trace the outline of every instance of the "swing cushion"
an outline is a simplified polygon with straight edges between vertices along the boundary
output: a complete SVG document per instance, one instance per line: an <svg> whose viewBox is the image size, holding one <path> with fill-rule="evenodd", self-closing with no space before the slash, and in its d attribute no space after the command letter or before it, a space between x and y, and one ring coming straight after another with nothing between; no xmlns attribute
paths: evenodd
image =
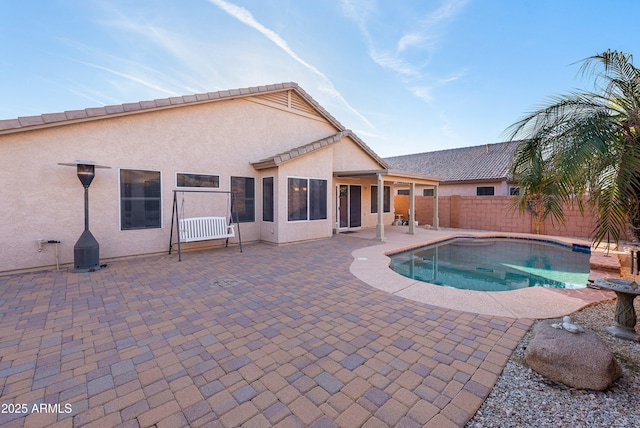
<svg viewBox="0 0 640 428"><path fill-rule="evenodd" d="M235 236L235 224L227 225L225 217L195 217L193 218L184 218L179 220L180 234L180 241L185 242L189 242L207 240L227 238Z"/></svg>

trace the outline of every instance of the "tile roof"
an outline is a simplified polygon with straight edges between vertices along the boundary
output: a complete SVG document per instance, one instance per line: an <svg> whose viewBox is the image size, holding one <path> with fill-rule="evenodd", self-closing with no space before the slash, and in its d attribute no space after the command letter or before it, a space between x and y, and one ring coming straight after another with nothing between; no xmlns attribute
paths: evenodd
<svg viewBox="0 0 640 428"><path fill-rule="evenodd" d="M271 168L298 157L338 142L344 137L350 138L374 159L384 168L388 167L386 163L350 130L344 130L325 138L297 147L282 153L277 154L271 157L252 163L255 169L260 169Z"/></svg>
<svg viewBox="0 0 640 428"><path fill-rule="evenodd" d="M511 179L510 170L519 141L515 141L452 149L384 158L384 159L392 168L424 174L439 176L444 178L445 182L470 181L507 180Z"/></svg>
<svg viewBox="0 0 640 428"><path fill-rule="evenodd" d="M345 130L344 126L330 114L295 82L286 82L277 84L220 91L174 97L114 105L38 115L5 120L0 120L0 134L5 134L47 127L64 125L84 121L96 120L163 109L173 108L186 105L193 105L222 100L248 97L286 90L292 90L302 97L326 119L339 130Z"/></svg>
<svg viewBox="0 0 640 428"><path fill-rule="evenodd" d="M266 169L266 163L271 162L273 166L300 155L338 141L344 136L348 136L370 156L384 168L388 168L386 163L367 145L351 131L346 128L295 82L286 82L277 84L227 90L145 101L78 110L44 114L36 116L20 117L16 119L0 120L0 135L71 124L80 122L104 119L159 110L239 98L251 97L291 90L296 93L325 119L335 127L338 133L324 139L301 146L259 162L254 163L259 170L259 165Z"/></svg>

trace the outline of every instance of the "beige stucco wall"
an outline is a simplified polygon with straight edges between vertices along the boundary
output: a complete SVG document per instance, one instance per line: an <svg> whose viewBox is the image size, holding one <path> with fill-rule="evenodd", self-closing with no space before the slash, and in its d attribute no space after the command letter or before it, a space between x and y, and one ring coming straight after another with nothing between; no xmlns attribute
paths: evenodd
<svg viewBox="0 0 640 428"><path fill-rule="evenodd" d="M509 196L509 185L504 181L499 182L478 183L460 184L444 184L439 186L439 196L450 196L454 195L465 196L477 196L477 187L486 187L495 186L495 196Z"/></svg>
<svg viewBox="0 0 640 428"><path fill-rule="evenodd" d="M450 196L454 195L463 196L477 196L477 187L484 187L495 186L495 196L510 196L509 190L510 186L506 181L495 181L497 182L477 183L453 184L444 183L439 185L438 192L438 196ZM427 188L427 186L416 185L416 196L423 196L423 189ZM408 186L400 186L396 189L404 188L408 190Z"/></svg>
<svg viewBox="0 0 640 428"><path fill-rule="evenodd" d="M330 190L332 185L332 179L331 160L334 148L330 146L316 151L293 162L284 163L279 169L278 193L284 196L277 200L277 217L279 225L279 242L290 242L313 239L320 237L329 237L332 233L331 206ZM287 196L288 180L290 178L322 179L327 181L327 219L321 220L288 221L288 203Z"/></svg>
<svg viewBox="0 0 640 428"><path fill-rule="evenodd" d="M348 139L344 139L339 143L337 143L334 152L333 162L335 171L367 171L380 169L380 165L375 162L363 149L356 145L350 143ZM375 179L360 178L355 180L343 179L335 180L333 190L332 188L334 208L336 206L337 186L341 184L362 186L362 204L361 208L362 216L362 227L376 227L378 220L377 214L371 214L371 186L377 186L379 182ZM393 198L393 183L384 183L391 187L391 212L383 214L383 223L389 225L393 222L394 217ZM334 227L337 225L337 211L334 209L333 215Z"/></svg>
<svg viewBox="0 0 640 428"><path fill-rule="evenodd" d="M229 190L230 176L254 177L256 188L256 223L241 223L243 241L261 240L284 242L330 236L335 223L333 170L378 168L377 164L348 138L271 170L256 171L250 163L332 135L337 129L323 119L300 115L243 99L238 99L139 114L0 136L0 174L2 202L0 208L3 248L0 254L0 272L55 265L54 246L45 246L44 251L38 252L37 239L54 239L62 241L59 247L60 263L73 262L73 246L83 230L83 190L74 168L59 166L58 162L86 159L111 166L111 169L98 169L90 190L90 229L100 244L101 259L162 252L168 250L175 176L177 172L216 174L220 176L220 190ZM119 171L123 169L160 171L162 183L162 227L158 229L120 231L119 221ZM324 221L286 222L286 180L288 176L328 179L328 219ZM185 194L185 216L226 215L227 197L219 195L210 198ZM262 223L262 176L276 176L276 223ZM367 214L369 195L363 196L363 213Z"/></svg>
<svg viewBox="0 0 640 428"><path fill-rule="evenodd" d="M341 141L334 144L335 148L334 147L333 165L334 171L348 171L371 170L380 169L380 165L376 163L374 159L367 155L363 149L356 145L348 138L343 138Z"/></svg>

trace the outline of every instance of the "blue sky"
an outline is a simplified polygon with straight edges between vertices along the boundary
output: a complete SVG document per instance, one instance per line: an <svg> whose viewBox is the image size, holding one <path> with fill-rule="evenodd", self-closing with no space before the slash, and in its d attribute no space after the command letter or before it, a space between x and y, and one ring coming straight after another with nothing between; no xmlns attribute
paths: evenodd
<svg viewBox="0 0 640 428"><path fill-rule="evenodd" d="M610 48L635 53L640 37L640 26L632 24L632 17L640 16L640 3L636 0L414 0L28 0L3 2L0 12L2 51L0 58L0 119L4 119L219 90L295 81L345 126L354 131L382 157L504 141L504 129L552 95L578 88L590 88L590 81L578 77L578 61Z"/></svg>

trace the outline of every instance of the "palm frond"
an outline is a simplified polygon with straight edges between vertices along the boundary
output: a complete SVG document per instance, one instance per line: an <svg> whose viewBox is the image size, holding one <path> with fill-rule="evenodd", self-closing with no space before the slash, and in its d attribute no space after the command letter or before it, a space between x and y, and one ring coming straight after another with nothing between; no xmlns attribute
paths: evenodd
<svg viewBox="0 0 640 428"><path fill-rule="evenodd" d="M595 77L593 91L572 91L567 94L551 97L505 130L509 140L524 140L517 151L512 167L512 175L519 180L521 194L514 199L513 206L523 211L534 206L537 214L543 219L549 216L556 221L564 221L563 205L575 203L584 214L584 200L588 198L589 206L597 213L598 221L593 236L597 242L611 238L618 241L630 220L640 227L640 70L633 66L632 55L610 50L583 60L580 72L583 76L589 74Z"/></svg>

